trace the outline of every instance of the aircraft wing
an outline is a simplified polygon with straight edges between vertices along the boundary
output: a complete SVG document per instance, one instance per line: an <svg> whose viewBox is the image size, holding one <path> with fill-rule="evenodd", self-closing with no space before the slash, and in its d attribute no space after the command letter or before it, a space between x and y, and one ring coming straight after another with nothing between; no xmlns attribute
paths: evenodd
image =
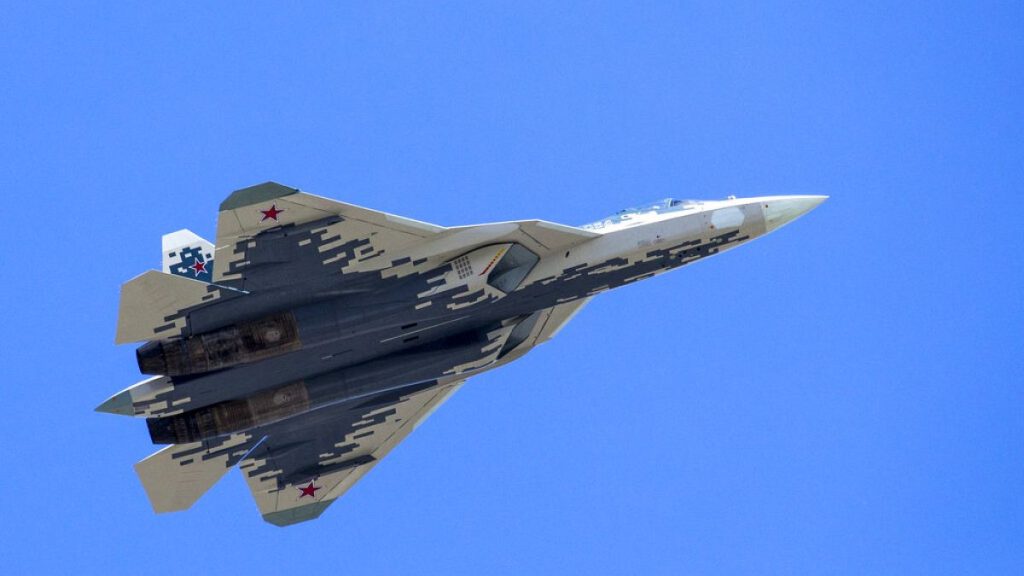
<svg viewBox="0 0 1024 576"><path fill-rule="evenodd" d="M463 380L442 385L423 385L377 395L363 401L329 407L307 414L301 423L282 424L268 431L268 435L239 465L265 520L280 527L317 518L328 506L341 496L458 388Z"/></svg>
<svg viewBox="0 0 1024 576"><path fill-rule="evenodd" d="M319 278L349 271L356 267L365 268L365 261L376 260L378 269L391 266L389 256L443 232L446 228L305 193L271 182L233 192L221 205L218 218L213 283L245 291L255 291L295 284L296 277L313 284Z"/></svg>

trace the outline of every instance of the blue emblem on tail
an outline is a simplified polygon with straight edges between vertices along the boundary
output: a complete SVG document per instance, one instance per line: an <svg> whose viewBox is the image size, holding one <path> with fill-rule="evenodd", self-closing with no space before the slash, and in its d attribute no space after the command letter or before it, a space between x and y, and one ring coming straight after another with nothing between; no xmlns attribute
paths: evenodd
<svg viewBox="0 0 1024 576"><path fill-rule="evenodd" d="M208 282L212 282L214 261L212 253L204 252L201 246L181 248L177 253L170 253L169 256L173 259L181 259L178 264L170 266L170 273Z"/></svg>
<svg viewBox="0 0 1024 576"><path fill-rule="evenodd" d="M163 253L163 272L213 284L214 245L208 241L188 230L180 230L176 232L164 235L162 239Z"/></svg>

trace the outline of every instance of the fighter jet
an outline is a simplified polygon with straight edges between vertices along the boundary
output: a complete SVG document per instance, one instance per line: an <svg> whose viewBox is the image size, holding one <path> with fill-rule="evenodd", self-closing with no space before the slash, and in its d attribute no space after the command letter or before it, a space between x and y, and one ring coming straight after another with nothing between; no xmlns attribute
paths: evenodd
<svg viewBox="0 0 1024 576"><path fill-rule="evenodd" d="M135 352L140 372L151 377L108 398L96 410L145 419L153 444L168 445L134 465L156 513L188 509L232 467L239 466L265 520L280 527L317 518L472 376L508 364L550 339L595 295L713 256L775 230L818 206L826 196L773 196L705 201L668 199L631 208L578 228L537 219L445 228L309 194L272 182L235 191L221 204L214 244L185 229L163 236L163 270L145 272L122 285L115 343L144 342Z"/></svg>

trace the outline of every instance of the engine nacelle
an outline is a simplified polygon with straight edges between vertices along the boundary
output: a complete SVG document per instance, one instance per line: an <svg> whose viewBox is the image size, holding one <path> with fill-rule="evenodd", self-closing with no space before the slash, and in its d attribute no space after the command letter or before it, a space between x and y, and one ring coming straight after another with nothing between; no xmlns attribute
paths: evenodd
<svg viewBox="0 0 1024 576"><path fill-rule="evenodd" d="M167 417L146 419L152 441L156 444L172 444L193 442L246 430L259 425L268 424L305 411L311 406L306 384L300 381L259 393L244 399L223 402Z"/></svg>
<svg viewBox="0 0 1024 576"><path fill-rule="evenodd" d="M171 376L198 374L243 363L252 362L300 349L302 344L294 315L290 312L237 324L208 333L175 339L152 341L137 349L136 354L140 371L145 374L159 374Z"/></svg>

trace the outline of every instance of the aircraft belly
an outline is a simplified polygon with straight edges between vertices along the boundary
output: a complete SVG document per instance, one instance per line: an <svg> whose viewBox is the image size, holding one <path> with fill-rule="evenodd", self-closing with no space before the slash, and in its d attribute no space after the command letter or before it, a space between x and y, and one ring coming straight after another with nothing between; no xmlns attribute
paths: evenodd
<svg viewBox="0 0 1024 576"><path fill-rule="evenodd" d="M137 470L156 512L186 509L230 468L239 465L266 521L282 526L314 518L370 469L472 375L512 362L555 335L593 296L723 252L791 222L824 201L823 196L781 196L702 202L668 200L626 211L579 228L535 220L446 228L308 194L272 182L236 191L221 204L215 244L184 230L164 237L164 272L149 271L122 285L116 342L143 341L135 353L141 372L155 375L108 398L96 410L145 418L153 442L172 444L139 463Z"/></svg>
<svg viewBox="0 0 1024 576"><path fill-rule="evenodd" d="M590 251L592 260L565 266L545 278L535 278L501 300L480 302L468 307L452 310L441 304L417 310L415 306L419 301L414 292L420 284L407 284L404 298L378 290L363 299L353 296L303 306L295 312L303 342L303 350L222 371L175 380L175 387L156 401L167 401L168 411L180 411L183 398L193 408L246 396L281 383L342 371L347 367L370 363L362 368L347 370L351 373L367 372L376 358L390 365L387 371L401 373L406 363L393 359L405 351L508 318L527 316L538 310L587 297L702 259L750 239L758 222L755 214L747 220L749 226L694 232L641 248L625 256L601 257L601 251ZM622 238L599 238L609 252L612 245L622 246ZM456 298L460 295L442 293L431 295L435 299ZM549 261L541 261L538 272L553 270ZM558 261L558 255L546 259Z"/></svg>

